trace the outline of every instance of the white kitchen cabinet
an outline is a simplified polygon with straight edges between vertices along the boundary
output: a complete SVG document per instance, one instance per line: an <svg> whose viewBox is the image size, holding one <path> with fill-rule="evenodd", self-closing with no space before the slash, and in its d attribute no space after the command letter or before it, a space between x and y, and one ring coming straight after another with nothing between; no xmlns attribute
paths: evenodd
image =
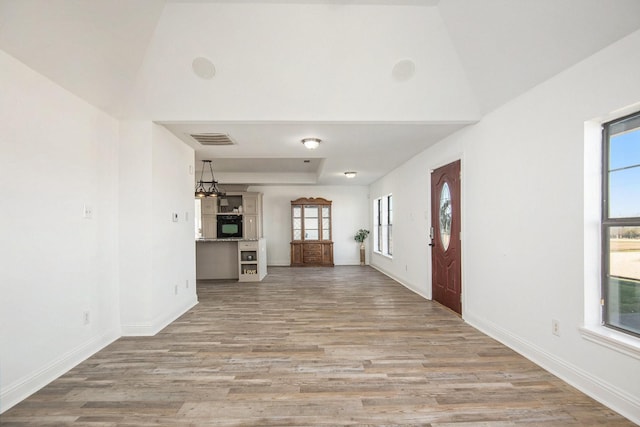
<svg viewBox="0 0 640 427"><path fill-rule="evenodd" d="M238 242L238 252L239 282L255 282L260 281L267 275L266 260L266 243L264 238L256 241L242 241Z"/></svg>

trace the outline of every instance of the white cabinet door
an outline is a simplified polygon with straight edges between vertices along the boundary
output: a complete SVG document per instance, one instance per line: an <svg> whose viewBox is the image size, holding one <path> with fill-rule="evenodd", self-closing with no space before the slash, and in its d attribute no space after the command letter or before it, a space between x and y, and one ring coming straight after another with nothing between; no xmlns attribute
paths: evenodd
<svg viewBox="0 0 640 427"><path fill-rule="evenodd" d="M203 198L201 201L201 213L204 215L215 215L217 212L217 198Z"/></svg>
<svg viewBox="0 0 640 427"><path fill-rule="evenodd" d="M202 215L202 238L216 238L217 234L216 228L217 224L216 215Z"/></svg>
<svg viewBox="0 0 640 427"><path fill-rule="evenodd" d="M253 194L243 194L243 211L245 214L256 215L258 214L258 196Z"/></svg>
<svg viewBox="0 0 640 427"><path fill-rule="evenodd" d="M258 219L257 215L246 215L246 213L243 217L243 233L245 239L258 239Z"/></svg>

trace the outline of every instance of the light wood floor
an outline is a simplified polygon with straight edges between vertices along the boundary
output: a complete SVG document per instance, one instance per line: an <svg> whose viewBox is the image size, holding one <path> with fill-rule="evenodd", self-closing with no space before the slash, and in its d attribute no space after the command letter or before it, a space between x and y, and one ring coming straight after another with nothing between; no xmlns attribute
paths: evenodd
<svg viewBox="0 0 640 427"><path fill-rule="evenodd" d="M589 425L626 426L633 424L579 392L492 339L471 328L451 312L412 293L369 267L271 268L263 283L210 282L197 285L200 304L154 337L122 338L0 417L1 426L152 426L390 425L481 426L542 425L546 426Z"/></svg>

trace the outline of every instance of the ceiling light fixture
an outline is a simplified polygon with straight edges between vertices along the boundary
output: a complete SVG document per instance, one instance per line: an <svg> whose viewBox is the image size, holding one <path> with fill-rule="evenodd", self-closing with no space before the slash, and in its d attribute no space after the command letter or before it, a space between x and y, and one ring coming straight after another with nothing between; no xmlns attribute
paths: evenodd
<svg viewBox="0 0 640 427"><path fill-rule="evenodd" d="M348 172L344 172L345 177L350 179L355 178L355 177L357 174L357 172L353 171L346 171Z"/></svg>
<svg viewBox="0 0 640 427"><path fill-rule="evenodd" d="M209 197L225 196L227 194L218 188L218 181L215 180L212 167L212 160L202 160L202 167L200 179L196 184L195 192L195 196L200 198ZM206 182L203 178L205 169L207 164L211 175L211 180Z"/></svg>
<svg viewBox="0 0 640 427"><path fill-rule="evenodd" d="M303 138L301 142L303 143L306 148L311 150L316 149L319 145L321 141L319 138Z"/></svg>

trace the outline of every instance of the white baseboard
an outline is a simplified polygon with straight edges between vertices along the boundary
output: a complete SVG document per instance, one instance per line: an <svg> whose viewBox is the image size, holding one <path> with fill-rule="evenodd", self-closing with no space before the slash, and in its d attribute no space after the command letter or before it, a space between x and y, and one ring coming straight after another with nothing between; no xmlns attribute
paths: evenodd
<svg viewBox="0 0 640 427"><path fill-rule="evenodd" d="M6 411L42 388L68 371L116 340L120 337L118 330L110 330L100 336L95 337L69 351L37 371L10 385L0 393L0 414Z"/></svg>
<svg viewBox="0 0 640 427"><path fill-rule="evenodd" d="M111 330L76 347L36 372L9 386L0 393L0 413L4 412L28 397L113 342L121 336L119 330ZM196 296L170 314L158 316L150 324L121 325L122 336L141 336L154 335L189 310L198 303Z"/></svg>
<svg viewBox="0 0 640 427"><path fill-rule="evenodd" d="M371 264L370 265L371 267L377 270L400 284L406 288L424 298L424 299L431 300L431 298L423 293L423 292L415 288L414 287L388 272L378 266Z"/></svg>
<svg viewBox="0 0 640 427"><path fill-rule="evenodd" d="M122 336L153 336L155 335L171 323L198 304L197 296L196 298L195 294L193 299L189 299L186 303L169 313L159 315L150 322L131 324L122 324Z"/></svg>
<svg viewBox="0 0 640 427"><path fill-rule="evenodd" d="M561 359L549 353L532 343L524 340L517 336L493 323L477 317L465 311L464 319L467 323L489 336L497 340L592 398L622 415L640 426L640 397L631 395L584 370Z"/></svg>
<svg viewBox="0 0 640 427"><path fill-rule="evenodd" d="M493 323L477 317L466 311L463 317L468 324L500 342L597 401L617 412L640 426L640 397L634 396L571 364L545 351L534 344L526 341ZM426 299L431 299L421 292L378 266L370 265L374 268L415 293Z"/></svg>

